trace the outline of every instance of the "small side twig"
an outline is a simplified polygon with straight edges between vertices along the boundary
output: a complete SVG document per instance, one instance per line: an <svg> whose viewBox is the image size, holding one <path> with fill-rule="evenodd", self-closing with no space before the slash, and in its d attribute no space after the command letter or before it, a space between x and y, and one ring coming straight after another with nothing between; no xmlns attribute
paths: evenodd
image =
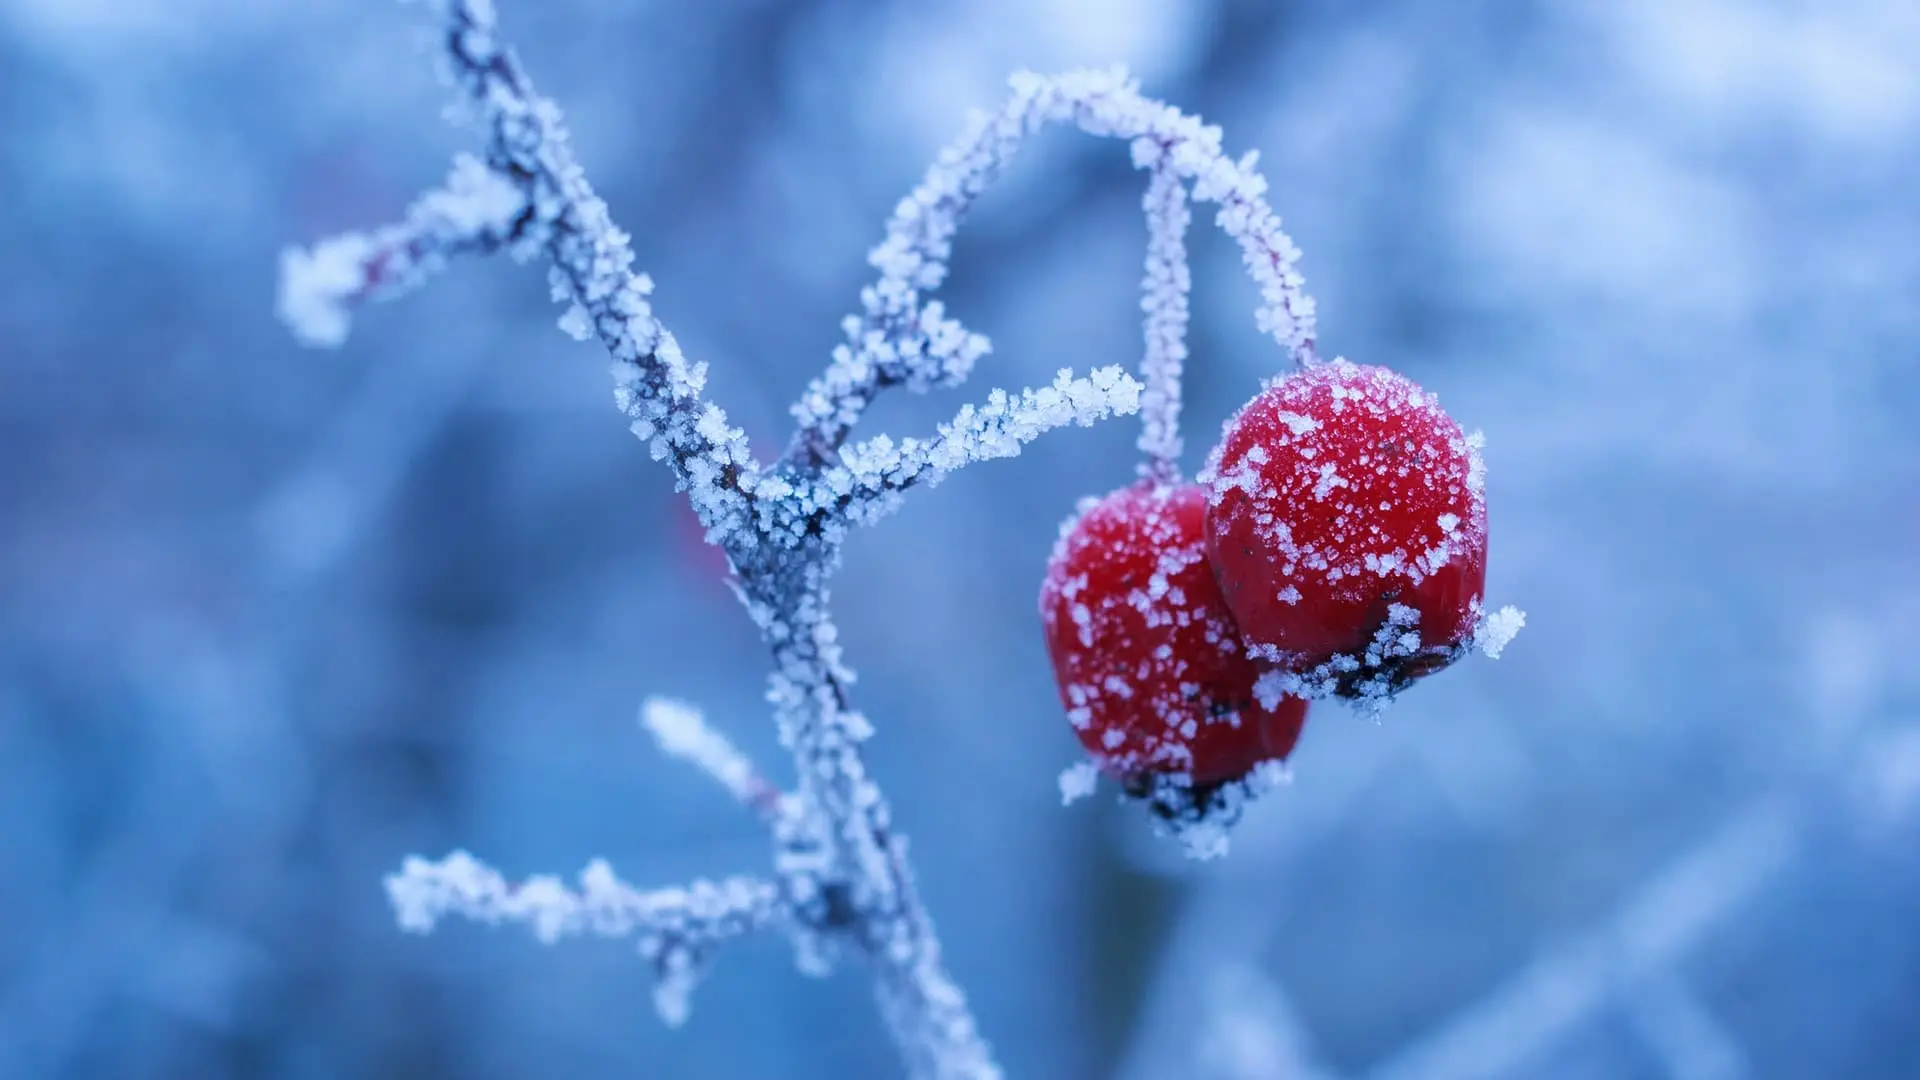
<svg viewBox="0 0 1920 1080"><path fill-rule="evenodd" d="M757 878L735 877L718 882L696 881L687 887L641 891L620 880L604 860L595 860L580 874L580 891L571 891L556 877L538 874L517 885L466 852L458 850L438 862L409 856L398 873L387 876L386 887L403 929L426 934L449 913L487 924L520 923L528 925L540 940L549 944L566 937L586 935L614 938L639 936L639 951L656 972L655 1004L666 1023L677 1025L686 1019L689 993L713 951L730 940L783 922L788 909L777 887Z"/></svg>
<svg viewBox="0 0 1920 1080"><path fill-rule="evenodd" d="M799 427L783 460L764 468L705 390L705 366L688 360L650 309L651 280L632 270L633 252L573 157L557 106L537 94L514 56L497 41L491 0L426 0L438 17L444 69L487 142L483 158L460 158L445 186L422 197L399 225L330 240L284 257L280 311L304 341L339 345L355 303L404 292L458 255L498 251L544 259L566 333L599 342L612 359L616 401L654 457L667 463L714 542L728 554L738 592L773 653L769 700L795 767L792 793L781 793L689 708L654 701L642 719L668 752L697 764L771 824L776 876L644 893L619 883L602 863L590 868L577 895L549 877L513 886L468 856L409 861L388 887L405 926L424 931L447 913L530 923L540 935L640 932L669 1019L682 1014L694 974L717 946L737 935L776 925L794 938L804 969L818 972L839 947L869 962L882 1014L913 1076L950 1080L997 1080L1002 1074L946 964L887 798L868 773L861 746L873 728L854 706L826 590L848 531L888 513L911 487L928 486L966 464L1011 456L1044 431L1146 409L1141 445L1163 475L1177 468L1179 378L1185 354L1187 196L1219 204L1215 221L1237 241L1262 297L1257 320L1296 365L1316 362L1314 310L1296 268L1299 253L1268 206L1252 156L1234 162L1220 152L1220 130L1143 96L1122 70L1016 75L1007 105L975 120L896 210L870 260L881 276L861 297L862 313L844 321L848 339L792 410ZM847 442L869 403L884 389L958 385L991 347L924 296L941 285L959 221L1032 131L1052 122L1131 142L1134 165L1149 170L1144 385L1112 367L964 408L930 438Z"/></svg>
<svg viewBox="0 0 1920 1080"><path fill-rule="evenodd" d="M689 704L652 696L642 706L640 721L665 753L696 765L715 779L737 800L770 823L781 813L783 793L762 775L752 764L725 736L708 725L700 711Z"/></svg>

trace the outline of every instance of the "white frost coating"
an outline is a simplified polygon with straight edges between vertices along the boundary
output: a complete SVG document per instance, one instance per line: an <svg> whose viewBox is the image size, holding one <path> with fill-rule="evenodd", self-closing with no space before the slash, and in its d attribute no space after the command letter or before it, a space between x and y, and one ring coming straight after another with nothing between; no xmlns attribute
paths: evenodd
<svg viewBox="0 0 1920 1080"><path fill-rule="evenodd" d="M1320 422L1311 417L1291 412L1282 412L1277 415L1279 420L1286 425L1294 436L1300 436L1316 430L1320 427Z"/></svg>
<svg viewBox="0 0 1920 1080"><path fill-rule="evenodd" d="M1186 334L1189 317L1188 295L1191 285L1184 238L1191 216L1182 182L1163 159L1156 161L1143 202L1149 233L1145 272L1142 283L1145 349L1140 371L1145 387L1141 402L1142 432L1137 446L1148 459L1141 466L1143 474L1169 483L1177 476L1182 444L1179 428L1182 370L1187 355Z"/></svg>
<svg viewBox="0 0 1920 1080"><path fill-rule="evenodd" d="M1277 709L1282 701L1300 687L1297 678L1282 670L1271 669L1264 672L1256 678L1253 687L1255 698L1263 709L1270 711Z"/></svg>
<svg viewBox="0 0 1920 1080"><path fill-rule="evenodd" d="M707 725L700 711L689 704L660 697L649 697L642 706L640 722L653 736L664 752L694 764L716 779L740 802L768 814L773 813L779 800L779 794L725 736Z"/></svg>
<svg viewBox="0 0 1920 1080"><path fill-rule="evenodd" d="M350 306L363 300L395 296L425 281L453 256L507 250L517 258L546 257L554 299L569 306L561 325L572 335L590 329L616 361L616 401L644 434L657 458L668 458L706 528L725 537L741 533L749 510L741 489L756 471L742 434L724 424L724 415L703 400L704 366L687 363L672 336L654 319L647 296L652 284L632 271L633 251L574 159L558 106L537 95L515 59L496 38L492 5L472 0L428 0L426 5L442 20L443 72L459 93L458 104L487 136L485 159L460 154L444 186L417 199L403 223L323 242L310 251L283 254L279 311L297 335L310 344L340 344L347 332Z"/></svg>
<svg viewBox="0 0 1920 1080"><path fill-rule="evenodd" d="M1294 364L1315 364L1315 309L1297 269L1300 254L1265 201L1266 182L1255 169L1256 154L1235 161L1223 155L1221 130L1144 96L1124 68L1070 71L1051 78L1023 71L1010 78L1011 98L997 113L975 113L959 140L943 150L920 184L893 212L884 241L868 255L881 279L862 293L863 314L844 321L849 343L837 349L827 371L813 382L792 411L800 426L789 460L819 462L832 457L877 391L897 384L920 389L957 384L991 347L947 318L938 303L921 304L921 293L937 289L945 279L954 234L971 203L1001 174L1027 136L1047 124L1071 124L1092 135L1129 140L1135 167L1169 173L1194 185L1192 197L1219 205L1214 221L1241 246L1244 266L1262 293L1256 324L1286 348Z"/></svg>
<svg viewBox="0 0 1920 1080"><path fill-rule="evenodd" d="M824 488L803 495L804 506L843 509L855 522L871 522L898 506L891 497L917 484L934 484L966 464L1018 455L1022 446L1051 430L1070 425L1088 426L1109 416L1131 414L1139 408L1141 385L1119 368L1110 366L1078 379L1064 368L1049 387L1023 390L1016 398L996 389L982 406L966 405L931 438L894 440L884 435L843 449L840 463L824 471Z"/></svg>
<svg viewBox="0 0 1920 1080"><path fill-rule="evenodd" d="M312 344L340 344L357 302L396 295L424 281L455 255L499 252L546 261L563 332L597 340L612 360L616 400L637 437L672 470L714 543L726 551L740 596L774 654L768 698L796 771L793 792L776 791L690 708L651 701L644 719L667 751L700 765L764 815L772 833L774 878L640 892L595 863L576 892L547 877L514 886L464 854L436 863L413 859L388 884L404 927L425 930L446 914L528 923L540 935L639 933L657 977L657 1003L669 1020L685 1016L689 990L712 949L738 933L775 926L792 936L801 968L814 973L849 953L869 965L883 1016L913 1077L995 1080L1002 1075L945 963L886 796L867 774L861 745L873 727L851 704L852 681L827 606L827 584L850 528L890 511L907 492L969 463L1010 456L1042 432L1148 408L1141 447L1165 462L1179 453L1177 418L1188 283L1183 246L1189 197L1218 204L1215 222L1237 240L1261 295L1257 320L1299 366L1316 363L1313 301L1302 291L1296 250L1269 207L1252 156L1234 162L1221 152L1221 131L1148 98L1119 70L1016 76L1004 107L978 116L896 209L869 261L880 274L845 325L846 341L792 409L799 426L786 457L764 469L705 391L706 367L688 359L651 311L651 281L632 270L633 251L574 160L558 107L540 96L498 36L488 0L428 0L456 103L484 135L482 156L458 158L445 184L416 201L401 223L283 255L278 311L298 336ZM996 391L926 439L848 441L868 402L889 386L921 390L960 384L991 347L924 296L941 285L960 218L1033 131L1051 122L1130 142L1135 165L1151 172L1142 383L1111 367L1013 395ZM1286 775L1277 766L1223 788L1170 824L1200 854L1218 854L1244 800ZM1095 778L1069 769L1063 798Z"/></svg>
<svg viewBox="0 0 1920 1080"><path fill-rule="evenodd" d="M1178 840L1187 858L1202 861L1225 857L1230 851L1231 830L1250 803L1265 794L1292 781L1292 773L1284 761L1268 759L1257 764L1244 778L1221 785L1199 804L1179 797L1184 784L1177 777L1150 794L1148 798L1167 813L1154 822L1155 830Z"/></svg>
<svg viewBox="0 0 1920 1080"><path fill-rule="evenodd" d="M471 155L458 154L445 185L422 196L409 208L405 221L368 234L350 234L325 241L309 251L290 249L282 253L278 312L303 343L334 347L344 342L350 323L349 307L365 298L395 296L419 285L444 266L449 255L497 249L511 240L517 218L527 209L527 198L514 184Z"/></svg>
<svg viewBox="0 0 1920 1080"><path fill-rule="evenodd" d="M1518 634L1525 625L1526 619L1525 613L1510 604L1485 617L1476 628L1473 645L1490 659L1499 659L1505 648Z"/></svg>
<svg viewBox="0 0 1920 1080"><path fill-rule="evenodd" d="M1484 491L1486 468L1484 458L1485 437L1483 432L1477 430L1465 436L1465 442L1469 455L1469 469L1466 481L1469 489L1477 494Z"/></svg>
<svg viewBox="0 0 1920 1080"><path fill-rule="evenodd" d="M1067 767L1059 774L1058 781L1062 805L1066 806L1089 796L1096 790L1099 770L1091 761L1081 761Z"/></svg>
<svg viewBox="0 0 1920 1080"><path fill-rule="evenodd" d="M580 875L580 891L569 890L558 878L539 874L516 886L468 853L457 851L437 862L411 856L384 882L401 927L412 932L427 934L449 914L495 925L505 922L526 924L542 942L551 943L570 936L640 937L639 952L656 970L655 1004L664 1021L677 1025L685 1020L687 996L705 961L719 945L783 921L788 913L776 886L762 880L738 877L719 882L697 881L687 887L642 892L619 880L604 860L594 860Z"/></svg>
<svg viewBox="0 0 1920 1080"><path fill-rule="evenodd" d="M349 300L370 290L366 267L375 248L372 239L358 234L350 234L323 242L309 251L291 248L282 252L279 278L278 313L303 343L314 346L334 347L344 343L350 322L347 306Z"/></svg>

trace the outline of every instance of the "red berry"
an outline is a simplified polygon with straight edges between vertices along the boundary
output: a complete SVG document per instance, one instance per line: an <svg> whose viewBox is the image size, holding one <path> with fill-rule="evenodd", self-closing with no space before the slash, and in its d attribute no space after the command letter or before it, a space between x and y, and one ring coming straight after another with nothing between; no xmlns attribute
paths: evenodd
<svg viewBox="0 0 1920 1080"><path fill-rule="evenodd" d="M1419 385L1387 369L1339 361L1302 370L1270 384L1230 420L1202 478L1209 484L1206 550L1236 623L1254 653L1294 674L1337 673L1336 690L1350 695L1394 688L1448 664L1472 637L1484 588L1487 540L1483 477L1477 446Z"/></svg>
<svg viewBox="0 0 1920 1080"><path fill-rule="evenodd" d="M1261 671L1247 656L1204 555L1205 492L1196 485L1166 486L1143 481L1109 494L1064 531L1050 558L1039 602L1047 645L1062 697L1081 743L1110 772L1130 781L1183 773L1198 787L1238 779L1262 761L1285 758L1294 747L1306 714L1306 701L1290 697L1268 711L1255 698L1253 686Z"/></svg>

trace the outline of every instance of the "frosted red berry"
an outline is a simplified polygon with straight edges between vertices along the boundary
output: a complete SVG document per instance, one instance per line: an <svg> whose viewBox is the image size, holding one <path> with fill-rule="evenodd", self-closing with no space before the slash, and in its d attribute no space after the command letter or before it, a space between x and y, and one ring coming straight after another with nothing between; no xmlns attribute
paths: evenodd
<svg viewBox="0 0 1920 1080"><path fill-rule="evenodd" d="M1253 687L1261 671L1248 657L1204 556L1206 493L1195 484L1172 486L1143 481L1107 495L1064 530L1048 564L1039 603L1046 641L1063 701L1081 743L1107 771L1129 781L1184 774L1198 787L1238 779L1264 760L1284 759L1298 740L1307 702L1289 697L1269 711L1256 700Z"/></svg>
<svg viewBox="0 0 1920 1080"><path fill-rule="evenodd" d="M1271 383L1230 421L1208 464L1207 550L1225 600L1245 640L1258 655L1292 673L1337 672L1343 694L1396 687L1449 663L1472 637L1483 595L1487 547L1486 512L1477 437L1470 438L1417 383L1386 369L1340 361L1305 369Z"/></svg>

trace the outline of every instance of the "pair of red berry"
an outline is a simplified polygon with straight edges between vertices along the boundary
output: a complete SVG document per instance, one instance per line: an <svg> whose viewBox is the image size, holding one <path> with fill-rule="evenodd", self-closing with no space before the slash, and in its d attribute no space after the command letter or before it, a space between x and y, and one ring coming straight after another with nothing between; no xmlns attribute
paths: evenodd
<svg viewBox="0 0 1920 1080"><path fill-rule="evenodd" d="M1269 384L1229 421L1197 484L1145 480L1113 492L1064 526L1041 589L1040 612L1061 696L1080 740L1102 768L1138 792L1171 781L1199 793L1241 779L1263 762L1285 760L1302 732L1309 697L1383 698L1462 655L1474 635L1484 587L1487 534L1479 448L1421 387L1386 369L1339 361L1304 369Z"/></svg>

